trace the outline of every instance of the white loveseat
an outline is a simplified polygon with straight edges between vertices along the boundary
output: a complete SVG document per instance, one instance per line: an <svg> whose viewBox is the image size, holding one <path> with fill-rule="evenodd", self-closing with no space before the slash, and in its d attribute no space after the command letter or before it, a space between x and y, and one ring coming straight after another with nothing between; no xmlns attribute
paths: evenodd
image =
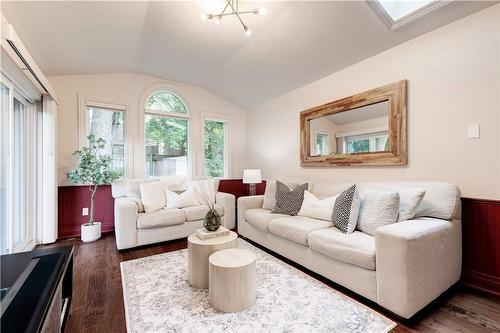
<svg viewBox="0 0 500 333"><path fill-rule="evenodd" d="M117 182L112 184L112 194L115 199L114 208L115 232L117 248L119 250L176 239L187 237L197 229L203 227L203 220L208 208L204 205L170 209L165 208L149 213L145 213L140 197L136 196L128 196L127 186L128 180ZM235 199L234 195L217 191L216 196L216 209L222 217L223 226L229 229L235 228ZM140 180L134 179L135 184L140 183Z"/></svg>
<svg viewBox="0 0 500 333"><path fill-rule="evenodd" d="M238 202L238 230L239 234L377 303L381 306L404 318L409 318L459 280L461 271L462 251L461 246L460 191L455 185L438 182L383 182L388 185L418 187L426 190L425 196L418 207L415 219L403 221L381 227L376 230L374 237L357 230L350 234L344 234L329 222L301 216L290 216L273 214L268 210L262 208L264 196L239 197ZM309 182L309 191L322 198L338 194L353 184L315 183Z"/></svg>

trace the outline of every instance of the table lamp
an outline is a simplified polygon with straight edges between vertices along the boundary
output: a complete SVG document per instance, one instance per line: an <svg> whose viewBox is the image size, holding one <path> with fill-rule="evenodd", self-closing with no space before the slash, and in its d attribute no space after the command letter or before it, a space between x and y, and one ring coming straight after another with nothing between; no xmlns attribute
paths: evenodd
<svg viewBox="0 0 500 333"><path fill-rule="evenodd" d="M262 183L261 173L261 169L244 169L243 176L243 183L245 184L249 184L249 195L251 196L256 195L256 184L261 183Z"/></svg>

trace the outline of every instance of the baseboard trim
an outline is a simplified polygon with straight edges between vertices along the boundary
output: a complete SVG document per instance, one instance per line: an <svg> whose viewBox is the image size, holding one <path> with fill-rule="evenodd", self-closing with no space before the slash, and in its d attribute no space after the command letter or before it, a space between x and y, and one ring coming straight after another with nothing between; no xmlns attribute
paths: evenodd
<svg viewBox="0 0 500 333"><path fill-rule="evenodd" d="M58 230L58 239L63 239L76 237L80 237L81 235L81 226L77 226L79 227L73 227L69 228L61 229ZM113 232L114 230L114 223L101 223L101 233Z"/></svg>
<svg viewBox="0 0 500 333"><path fill-rule="evenodd" d="M462 285L466 286L470 288L474 289L497 296L500 296L500 278L498 277L475 271L471 270L465 270L462 275Z"/></svg>

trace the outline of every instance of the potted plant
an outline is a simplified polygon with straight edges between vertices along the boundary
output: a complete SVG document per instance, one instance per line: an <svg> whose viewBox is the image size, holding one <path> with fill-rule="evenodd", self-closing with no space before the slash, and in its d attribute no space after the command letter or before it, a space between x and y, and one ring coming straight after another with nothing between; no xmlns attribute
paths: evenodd
<svg viewBox="0 0 500 333"><path fill-rule="evenodd" d="M122 176L120 172L116 172L112 170L112 157L106 154L102 154L101 150L105 147L105 141L101 138L97 138L93 134L87 137L89 143L88 147L84 147L80 150L75 151L73 155L79 156L79 163L78 167L67 174L68 179L74 183L89 185L90 197L90 207L89 222L81 225L81 238L83 242L91 242L100 238L101 234L101 222L94 222L94 197L99 185L109 184Z"/></svg>

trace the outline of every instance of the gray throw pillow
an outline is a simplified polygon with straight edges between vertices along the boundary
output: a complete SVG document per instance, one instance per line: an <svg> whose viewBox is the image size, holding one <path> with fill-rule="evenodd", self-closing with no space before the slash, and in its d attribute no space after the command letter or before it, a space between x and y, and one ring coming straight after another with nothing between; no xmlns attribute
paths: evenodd
<svg viewBox="0 0 500 333"><path fill-rule="evenodd" d="M306 183L296 186L293 190L283 183L279 181L276 181L276 203L271 213L281 214L285 214L294 216L298 214L302 205L304 198L304 191L308 189L308 183Z"/></svg>
<svg viewBox="0 0 500 333"><path fill-rule="evenodd" d="M339 195L336 199L332 215L332 221L334 225L344 233L351 233L355 230L358 218L359 211L360 207L360 199L358 193L356 189L356 185L353 185Z"/></svg>

